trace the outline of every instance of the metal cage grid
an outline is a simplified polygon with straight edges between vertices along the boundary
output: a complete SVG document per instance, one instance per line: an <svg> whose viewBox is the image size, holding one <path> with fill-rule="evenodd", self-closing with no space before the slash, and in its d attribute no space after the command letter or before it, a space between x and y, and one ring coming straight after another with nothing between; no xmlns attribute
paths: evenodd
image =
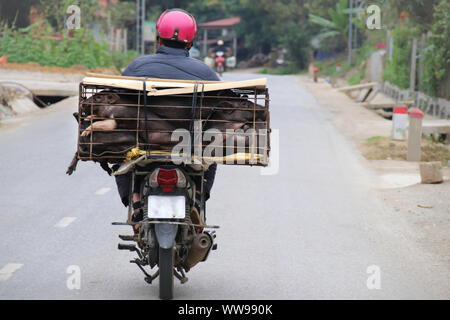
<svg viewBox="0 0 450 320"><path fill-rule="evenodd" d="M143 90L123 90L111 87L95 85L85 85L81 82L79 87L78 130L77 154L80 161L106 161L112 163L119 163L125 161L127 152L135 148L148 151L169 152L173 151L173 144L155 143L152 138L152 134L158 136L173 134L173 128L188 130L191 136L190 145L193 151L193 141L200 142L195 146L203 151L209 143L204 143L203 139L195 140L200 132L202 137L210 129L217 129L224 135L223 144L223 157L215 159L208 158L209 161L227 164L267 166L269 161L270 143L270 131L269 96L268 89L252 88L254 89L224 90L231 95L225 95L219 92L203 92L201 83L196 84L194 94L182 94L162 96L169 99L176 99L183 102L173 105L153 103L162 97L147 96L145 105L143 100ZM113 116L117 124L126 123L126 127L119 125L113 130L103 130L91 129L88 137L81 137L82 132L89 126L93 126L94 122L113 118L99 115L98 109L107 108L114 115L114 108L135 108L126 112L127 116ZM243 150L242 145L236 147L235 140L240 138L248 139L244 147L246 157L242 158L231 156ZM100 101L113 93L119 95L121 99L117 102L112 104ZM245 119L232 119L232 115L236 112L247 115ZM129 138L118 147L116 141L123 139L123 135ZM171 128L161 129L164 124L170 124ZM188 148L189 146L177 143L178 147ZM240 130L231 132L232 128L237 128L241 125ZM227 106L219 105L224 101L228 101ZM158 114L166 113L170 116L162 117ZM108 148L116 143L116 148Z"/></svg>

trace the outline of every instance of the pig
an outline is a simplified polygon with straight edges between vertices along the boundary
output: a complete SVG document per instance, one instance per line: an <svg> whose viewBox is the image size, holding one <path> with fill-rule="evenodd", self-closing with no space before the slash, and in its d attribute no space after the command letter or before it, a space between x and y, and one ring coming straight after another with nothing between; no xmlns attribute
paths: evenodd
<svg viewBox="0 0 450 320"><path fill-rule="evenodd" d="M78 113L74 113L75 119L81 118L81 132L79 139L79 149L69 166L66 173L70 175L76 170L78 159L78 152L80 156L109 157L107 161L100 161L102 167L107 168L107 162L122 162L125 153L135 147L137 139L142 143L147 143L146 123L148 130L148 138L153 149L163 149L175 145L171 140L171 132L176 128L166 120L152 112L147 110L147 122L141 113L139 123L137 123L138 113L138 108L124 105L132 105L137 103L137 99L126 95L120 95L114 92L102 92L92 96L84 101L80 102L80 107L81 117ZM118 160L111 160L114 156ZM105 133L98 130L106 130Z"/></svg>

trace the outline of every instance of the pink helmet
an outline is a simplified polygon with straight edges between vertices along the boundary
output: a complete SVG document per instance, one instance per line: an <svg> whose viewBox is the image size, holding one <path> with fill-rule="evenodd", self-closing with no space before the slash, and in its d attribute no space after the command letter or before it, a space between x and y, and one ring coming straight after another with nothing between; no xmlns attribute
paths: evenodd
<svg viewBox="0 0 450 320"><path fill-rule="evenodd" d="M160 16L157 22L156 28L158 31L160 38L168 40L171 40L188 43L192 41L196 35L197 31L197 26L196 21L192 15L185 11L181 9L171 9L163 12Z"/></svg>

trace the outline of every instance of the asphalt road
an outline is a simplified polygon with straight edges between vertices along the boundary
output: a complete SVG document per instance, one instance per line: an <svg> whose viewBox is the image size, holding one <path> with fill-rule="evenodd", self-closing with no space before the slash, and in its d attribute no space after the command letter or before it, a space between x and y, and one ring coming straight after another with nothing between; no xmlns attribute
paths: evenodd
<svg viewBox="0 0 450 320"><path fill-rule="evenodd" d="M330 112L318 105L312 96L290 76L269 76L272 127L279 130L279 170L274 174L262 176L260 168L219 166L212 197L208 204L208 223L221 225L217 238L219 249L211 254L207 262L200 264L187 274L190 280L182 286L177 280L175 286L175 297L179 299L376 299L450 298L448 269L438 266L402 236L403 227L370 187L370 175L360 163L360 157L330 123ZM126 211L119 201L113 179L109 177L95 164L81 162L73 176L65 176L65 170L75 151L76 124L71 114L76 108L76 99L72 98L47 111L42 116L30 118L14 128L0 129L0 299L158 299L158 286L146 284L138 267L127 262L135 256L129 252L117 250L117 233L129 234L128 227L111 226L111 221L125 221ZM246 79L260 75L225 74L225 79ZM72 279L80 271L80 288Z"/></svg>

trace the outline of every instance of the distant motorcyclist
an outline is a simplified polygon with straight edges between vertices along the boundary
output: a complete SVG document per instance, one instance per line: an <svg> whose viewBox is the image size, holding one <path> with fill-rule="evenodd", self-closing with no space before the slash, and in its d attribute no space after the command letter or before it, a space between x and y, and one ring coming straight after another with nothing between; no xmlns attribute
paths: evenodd
<svg viewBox="0 0 450 320"><path fill-rule="evenodd" d="M217 45L213 50L214 56L214 63L216 72L221 76L222 76L222 74L225 70L226 60L227 54L225 46L224 48L224 44L223 40L218 40Z"/></svg>
<svg viewBox="0 0 450 320"><path fill-rule="evenodd" d="M213 53L215 53L219 51L225 52L226 50L226 48L224 46L224 41L222 40L218 40L217 42L217 46L212 49Z"/></svg>

